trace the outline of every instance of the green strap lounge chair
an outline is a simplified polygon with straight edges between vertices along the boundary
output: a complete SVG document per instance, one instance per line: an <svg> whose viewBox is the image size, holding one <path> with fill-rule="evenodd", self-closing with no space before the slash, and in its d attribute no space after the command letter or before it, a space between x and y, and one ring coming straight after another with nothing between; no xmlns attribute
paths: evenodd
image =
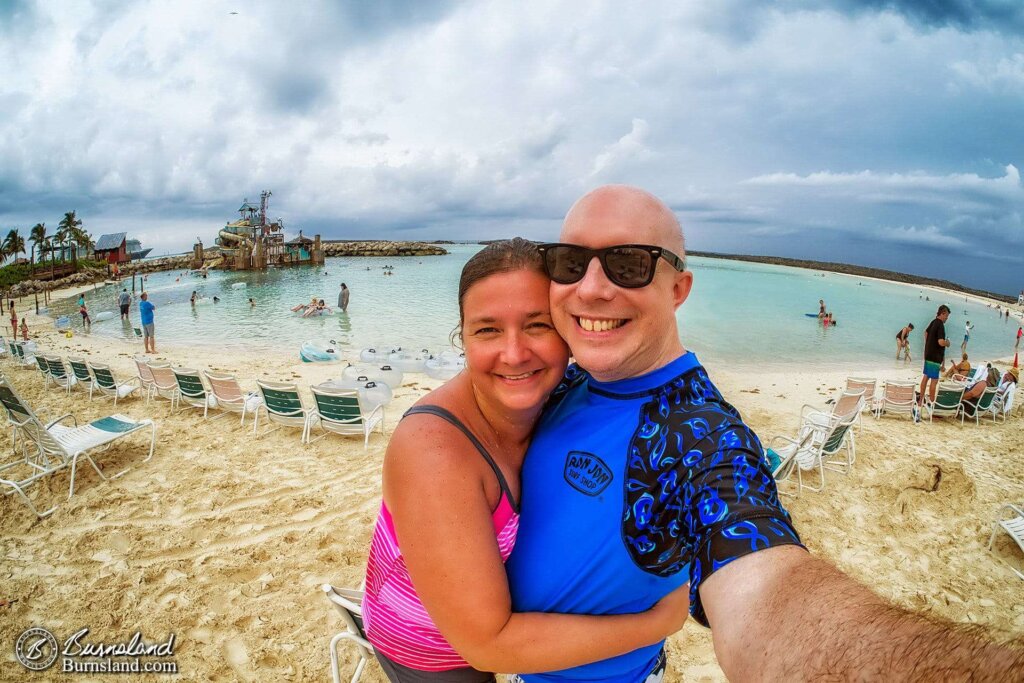
<svg viewBox="0 0 1024 683"><path fill-rule="evenodd" d="M962 384L951 382L940 382L937 388L935 401L930 401L926 396L925 405L929 414L929 422L935 417L951 417L956 418L959 414L963 425L963 416L960 406L965 389Z"/></svg>
<svg viewBox="0 0 1024 683"><path fill-rule="evenodd" d="M967 418L974 418L976 425L980 425L979 415L987 413L991 414L994 423L996 420L993 408L993 401L997 392L997 387L986 387L986 388L976 404L968 401L961 402L960 407L960 412Z"/></svg>
<svg viewBox="0 0 1024 683"><path fill-rule="evenodd" d="M49 365L42 354L38 354L33 357L34 363L38 370L42 379L44 389L54 380L50 372Z"/></svg>
<svg viewBox="0 0 1024 683"><path fill-rule="evenodd" d="M17 426L23 437L24 460L18 464L25 466L32 473L20 479L0 478L0 484L9 489L6 494L16 494L23 499L37 516L44 517L52 513L57 505L41 512L26 494L27 485L70 466L69 499L73 496L78 463L83 457L104 481L118 478L130 470L130 466L111 476L105 475L92 456L108 449L115 441L141 430L150 429L150 441L148 453L141 463L151 459L155 445L156 428L152 420L137 421L120 414L111 415L80 426L72 415L68 414L44 424L21 398L6 378L0 377L0 400L11 422ZM60 424L71 419L72 425Z"/></svg>
<svg viewBox="0 0 1024 683"><path fill-rule="evenodd" d="M305 442L308 423L308 412L303 405L296 384L257 380L257 385L263 398L262 410L266 415L268 422L277 424L277 426L269 429L263 434L268 434L284 426L301 428L302 432L302 441ZM254 434L258 434L259 411L257 411L254 423Z"/></svg>
<svg viewBox="0 0 1024 683"><path fill-rule="evenodd" d="M90 400L94 391L109 398L113 398L115 407L118 400L126 398L133 393L142 389L142 381L136 376L124 381L118 381L110 367L106 364L94 363L88 363L95 379L90 390Z"/></svg>
<svg viewBox="0 0 1024 683"><path fill-rule="evenodd" d="M372 431L379 426L379 431L383 435L383 425L384 421L383 406L377 405L368 412L363 410L357 390L341 389L314 385L311 389L316 407L310 411L306 433L306 443L312 443L311 433L314 426L320 426L325 432L318 439L330 433L345 435L358 435L364 437L364 449L368 448L368 440Z"/></svg>
<svg viewBox="0 0 1024 683"><path fill-rule="evenodd" d="M216 408L218 404L216 398L207 388L202 377L196 369L177 367L172 370L177 382L178 392L178 402L179 406L183 403L188 407L202 409L204 419L208 416L209 408Z"/></svg>
<svg viewBox="0 0 1024 683"><path fill-rule="evenodd" d="M56 385L62 387L68 394L78 382L77 378L74 374L59 356L49 356L43 355L42 357L49 369L49 376Z"/></svg>
<svg viewBox="0 0 1024 683"><path fill-rule="evenodd" d="M825 483L825 469L830 469L844 473L848 472L855 459L855 445L851 428L856 419L855 413L845 416L827 416L823 421L813 416L803 422L796 438L776 437L769 442L769 448L784 459L790 457L796 460L797 486L797 494L805 488L817 492L823 490ZM819 482L816 487L803 482L802 474L804 470L811 471L816 469L819 473Z"/></svg>
<svg viewBox="0 0 1024 683"><path fill-rule="evenodd" d="M76 385L84 390L88 390L91 398L93 390L94 380L87 362L81 358L68 357L68 364L77 381Z"/></svg>

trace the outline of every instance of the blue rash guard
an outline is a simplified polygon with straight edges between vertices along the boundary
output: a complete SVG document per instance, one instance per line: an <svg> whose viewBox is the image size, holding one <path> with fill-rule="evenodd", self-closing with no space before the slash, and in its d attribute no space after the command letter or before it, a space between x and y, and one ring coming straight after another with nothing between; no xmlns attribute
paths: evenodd
<svg viewBox="0 0 1024 683"><path fill-rule="evenodd" d="M769 547L801 543L782 505L758 439L716 389L692 352L651 373L611 383L599 383L573 364L550 399L526 457L522 473L521 514L518 542L507 564L514 611L595 614L635 613L646 610L675 588L690 582L691 615L707 626L697 590L705 577L734 559ZM524 681L642 681L656 664L663 642L620 656L558 672L523 675Z"/></svg>

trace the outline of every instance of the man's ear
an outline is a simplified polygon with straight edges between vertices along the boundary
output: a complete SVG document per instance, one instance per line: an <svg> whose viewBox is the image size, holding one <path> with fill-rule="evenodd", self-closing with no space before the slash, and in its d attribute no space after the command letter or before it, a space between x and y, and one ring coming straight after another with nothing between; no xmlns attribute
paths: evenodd
<svg viewBox="0 0 1024 683"><path fill-rule="evenodd" d="M692 287L693 280L693 276L692 272L687 270L682 272L676 272L673 287L673 296L674 308L677 308L684 303L688 297Z"/></svg>

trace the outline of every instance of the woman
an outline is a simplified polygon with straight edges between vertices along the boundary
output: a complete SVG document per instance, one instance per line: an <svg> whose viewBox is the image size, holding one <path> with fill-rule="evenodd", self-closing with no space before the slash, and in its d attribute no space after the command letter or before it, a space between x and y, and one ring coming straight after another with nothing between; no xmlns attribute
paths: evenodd
<svg viewBox="0 0 1024 683"><path fill-rule="evenodd" d="M494 681L491 671L528 672L557 670L621 654L658 641L684 624L689 601L682 588L642 614L606 616L513 613L503 562L511 552L517 532L521 466L530 437L546 398L560 381L568 360L568 349L551 324L548 299L549 280L545 277L540 256L532 242L518 238L489 245L466 263L459 284L460 325L458 335L464 345L467 369L411 407L391 438L383 467L383 502L371 545L363 607L367 634L388 677L394 681Z"/></svg>
<svg viewBox="0 0 1024 683"><path fill-rule="evenodd" d="M12 335L14 339L17 339L18 331L18 316L15 309L15 304L14 300L9 300L9 308L10 320L12 327Z"/></svg>

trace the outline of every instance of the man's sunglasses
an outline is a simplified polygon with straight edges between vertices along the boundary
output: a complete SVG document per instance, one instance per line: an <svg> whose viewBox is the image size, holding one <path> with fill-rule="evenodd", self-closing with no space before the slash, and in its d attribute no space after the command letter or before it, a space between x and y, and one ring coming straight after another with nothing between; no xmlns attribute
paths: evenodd
<svg viewBox="0 0 1024 683"><path fill-rule="evenodd" d="M678 271L685 271L685 261L668 250L652 245L631 244L611 246L599 249L590 249L579 245L559 243L546 243L537 246L543 257L545 269L551 280L559 284L572 284L580 281L585 275L590 262L594 257L598 258L608 279L617 286L625 288L638 288L646 286L652 282L655 273L658 257L663 258Z"/></svg>

